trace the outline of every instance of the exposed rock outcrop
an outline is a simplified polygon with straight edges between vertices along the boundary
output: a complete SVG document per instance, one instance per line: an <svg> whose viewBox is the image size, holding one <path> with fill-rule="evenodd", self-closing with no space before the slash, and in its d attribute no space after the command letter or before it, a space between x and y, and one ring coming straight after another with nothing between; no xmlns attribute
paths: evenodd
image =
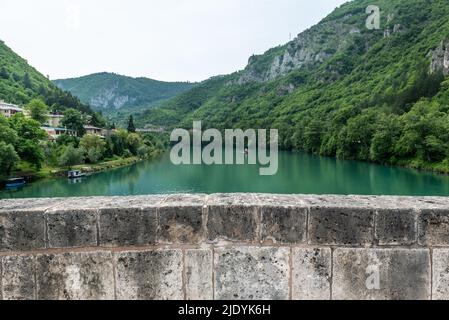
<svg viewBox="0 0 449 320"><path fill-rule="evenodd" d="M449 75L449 43L447 40L443 40L437 48L429 53L430 59L431 57L430 72L431 74L442 71L444 75Z"/></svg>

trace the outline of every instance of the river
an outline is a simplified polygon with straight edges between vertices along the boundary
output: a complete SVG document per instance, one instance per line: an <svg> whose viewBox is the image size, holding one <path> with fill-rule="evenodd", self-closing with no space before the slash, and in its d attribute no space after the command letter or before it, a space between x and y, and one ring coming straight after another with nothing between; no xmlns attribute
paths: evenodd
<svg viewBox="0 0 449 320"><path fill-rule="evenodd" d="M259 176L259 166L250 165L214 166L199 165L177 166L172 164L168 154L157 159L141 162L132 166L95 174L77 182L66 179L43 180L29 184L21 190L13 191L0 190L0 198L65 197L88 196L139 195L177 193L222 193L245 192L266 193L337 194L372 195L429 195L449 196L449 176L422 172L403 168L389 167L367 163L326 158L302 153L280 152L278 173L274 176Z"/></svg>

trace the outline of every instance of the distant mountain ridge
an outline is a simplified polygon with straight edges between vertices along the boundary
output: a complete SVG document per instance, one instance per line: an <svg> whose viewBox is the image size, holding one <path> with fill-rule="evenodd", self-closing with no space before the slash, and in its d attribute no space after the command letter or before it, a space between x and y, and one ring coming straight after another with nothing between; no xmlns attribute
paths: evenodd
<svg viewBox="0 0 449 320"><path fill-rule="evenodd" d="M63 79L53 81L59 88L69 91L83 102L89 104L93 109L108 114L125 109L131 110L138 107L149 107L172 98L193 88L197 84L185 82L164 82L142 77L134 78L113 73L109 73L103 72L89 75L77 78Z"/></svg>

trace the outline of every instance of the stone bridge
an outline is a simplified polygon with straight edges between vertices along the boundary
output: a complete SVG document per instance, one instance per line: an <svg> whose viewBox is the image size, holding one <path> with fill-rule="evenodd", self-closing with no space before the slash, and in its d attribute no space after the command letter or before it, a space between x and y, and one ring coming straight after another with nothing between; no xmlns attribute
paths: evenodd
<svg viewBox="0 0 449 320"><path fill-rule="evenodd" d="M255 194L217 194L213 195L163 195L159 196L0 200L0 299L217 299L295 299L449 299L449 198L269 195Z"/></svg>

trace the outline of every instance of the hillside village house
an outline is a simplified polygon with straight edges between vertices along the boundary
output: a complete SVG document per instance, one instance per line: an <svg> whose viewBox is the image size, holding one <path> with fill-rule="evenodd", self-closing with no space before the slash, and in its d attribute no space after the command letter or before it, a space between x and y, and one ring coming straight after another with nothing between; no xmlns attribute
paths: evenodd
<svg viewBox="0 0 449 320"><path fill-rule="evenodd" d="M62 127L62 120L65 114L61 113L47 115L47 121L44 126L40 127L49 134L48 135L51 140L55 140L59 136L65 134L72 136L76 136L76 131L68 129ZM0 101L0 114L4 115L7 119L11 117L17 113L24 113L28 118L29 114L25 109L21 108L16 105ZM86 129L86 134L96 135L102 137L106 136L108 132L103 129L92 126L87 125L83 127Z"/></svg>
<svg viewBox="0 0 449 320"><path fill-rule="evenodd" d="M16 105L3 102L4 101L0 101L0 114L4 115L7 118L11 118L14 114L25 111L21 108Z"/></svg>
<svg viewBox="0 0 449 320"><path fill-rule="evenodd" d="M46 131L48 135L51 140L55 140L60 136L65 134L68 135L72 136L76 136L76 132L77 131L68 129L56 127L49 127L43 126L45 127L40 127L45 131Z"/></svg>
<svg viewBox="0 0 449 320"><path fill-rule="evenodd" d="M53 114L47 115L47 125L50 127L54 127L56 128L61 127L61 123L64 116L62 113L57 113L59 114Z"/></svg>
<svg viewBox="0 0 449 320"><path fill-rule="evenodd" d="M86 134L92 135L96 135L102 137L103 137L103 129L97 127L85 125L84 128L86 132Z"/></svg>

